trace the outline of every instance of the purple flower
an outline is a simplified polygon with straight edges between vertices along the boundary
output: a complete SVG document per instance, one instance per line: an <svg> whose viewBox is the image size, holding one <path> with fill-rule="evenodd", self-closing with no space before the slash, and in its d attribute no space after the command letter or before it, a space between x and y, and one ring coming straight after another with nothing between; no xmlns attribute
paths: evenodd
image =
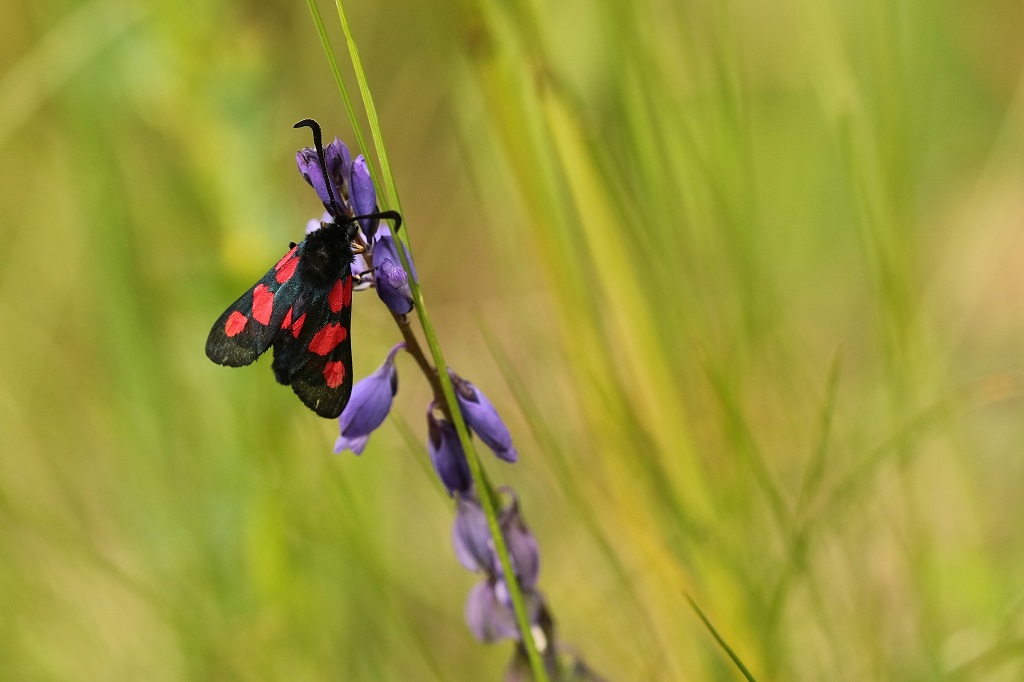
<svg viewBox="0 0 1024 682"><path fill-rule="evenodd" d="M377 292L379 297L393 313L401 315L410 312L413 308L413 300L407 272L402 268L395 241L388 228L381 228L377 233L377 238L373 248L372 258ZM412 265L411 257L406 250L406 256L415 277L415 269Z"/></svg>
<svg viewBox="0 0 1024 682"><path fill-rule="evenodd" d="M403 341L392 348L383 364L373 373L355 384L349 401L339 418L340 434L334 447L335 454L350 448L355 454L361 454L365 448L371 433L381 425L389 412L398 386L398 380L395 362L396 353L406 346Z"/></svg>
<svg viewBox="0 0 1024 682"><path fill-rule="evenodd" d="M483 571L493 574L493 545L488 524L480 502L473 493L457 496L456 516L452 531L452 539L454 551L459 561L468 571Z"/></svg>
<svg viewBox="0 0 1024 682"><path fill-rule="evenodd" d="M346 146L336 138L324 150L326 168L331 181L331 185L338 210L343 210L345 199L348 194L345 184L345 178L351 165L349 153ZM306 147L296 153L296 159L300 172L306 180L314 189L328 211L333 211L327 187L319 161L316 150L312 148Z"/></svg>
<svg viewBox="0 0 1024 682"><path fill-rule="evenodd" d="M524 590L531 591L535 588L539 577L540 563L538 542L524 522L519 512L518 500L514 498L512 504L502 511L501 522L502 532L507 544L514 574L517 580Z"/></svg>
<svg viewBox="0 0 1024 682"><path fill-rule="evenodd" d="M328 167L331 168L330 161L332 152L340 155L340 167L338 176L334 176L332 170L332 177L335 177L337 184L342 185L344 178L349 178L353 167L353 161L349 150L345 144L336 137L334 141L329 145L325 151L325 156L328 160ZM343 186L343 192L346 200L349 200L349 193L345 193L345 189Z"/></svg>
<svg viewBox="0 0 1024 682"><path fill-rule="evenodd" d="M503 639L518 639L519 634L514 615L511 610L499 603L495 593L493 579L488 578L475 585L468 596L465 609L465 617L467 624L474 635L480 642L494 642Z"/></svg>
<svg viewBox="0 0 1024 682"><path fill-rule="evenodd" d="M480 571L504 579L499 561L496 555L488 524L480 502L474 493L458 496L456 516L452 536L455 554L464 567L472 571ZM518 499L510 488L503 488L499 490L512 500L499 511L499 524L508 549L511 563L517 580L523 589L529 591L536 587L540 567L538 543L526 525L519 511Z"/></svg>
<svg viewBox="0 0 1024 682"><path fill-rule="evenodd" d="M364 215L373 213L378 210L375 190L366 160L362 154L355 159L351 169L350 179L351 195L351 204L355 215ZM379 218L359 220L360 225L367 240L371 242L379 224Z"/></svg>
<svg viewBox="0 0 1024 682"><path fill-rule="evenodd" d="M472 383L460 377L453 371L448 369L460 407L467 424L494 453L499 458L508 462L516 462L518 457L517 452L513 446L511 436L509 431L494 407L484 394Z"/></svg>
<svg viewBox="0 0 1024 682"><path fill-rule="evenodd" d="M316 151L310 147L305 147L296 153L296 161L301 174L304 178L314 189L326 208L330 206L329 196L326 187Z"/></svg>
<svg viewBox="0 0 1024 682"><path fill-rule="evenodd" d="M470 593L466 603L465 616L467 624L477 639L482 642L494 642L504 639L521 639L512 608L499 599L496 589L498 581L489 577L476 584ZM536 625L542 612L543 600L537 592L524 593L528 617L531 624Z"/></svg>
<svg viewBox="0 0 1024 682"><path fill-rule="evenodd" d="M428 450L435 470L449 494L468 492L472 486L472 478L466 457L454 425L444 417L435 417L434 413L437 408L437 402L430 403L427 410L428 430Z"/></svg>

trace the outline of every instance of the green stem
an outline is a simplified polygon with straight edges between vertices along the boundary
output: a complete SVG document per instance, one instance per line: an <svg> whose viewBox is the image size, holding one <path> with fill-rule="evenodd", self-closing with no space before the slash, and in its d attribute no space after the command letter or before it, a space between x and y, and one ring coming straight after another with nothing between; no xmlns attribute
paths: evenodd
<svg viewBox="0 0 1024 682"><path fill-rule="evenodd" d="M391 313L405 341L405 349L415 360L431 387L435 400L448 419L452 420L448 405L445 401L442 387L435 368L424 354L418 340L415 335L407 315Z"/></svg>
<svg viewBox="0 0 1024 682"><path fill-rule="evenodd" d="M440 388L446 410L459 436L487 521L497 555L505 576L515 576L506 543L500 528L495 496L461 413L438 339L425 305L419 284L411 274L410 260L412 251L406 231L402 230L393 235L400 245L397 250L404 269L410 274L409 283L417 316L433 360L435 371L424 370L435 391ZM353 68L356 76L382 173L381 181L387 206L401 212L401 204L389 163L376 111L355 42L353 38L340 0L336 0L338 15L346 39ZM506 581L523 644L527 652L535 682L549 682L540 653L537 649L521 589L516 579ZM307 0L344 101L360 148L366 148L346 87L338 69L315 0ZM412 337L411 329L398 323L407 341ZM416 360L422 366L422 357Z"/></svg>

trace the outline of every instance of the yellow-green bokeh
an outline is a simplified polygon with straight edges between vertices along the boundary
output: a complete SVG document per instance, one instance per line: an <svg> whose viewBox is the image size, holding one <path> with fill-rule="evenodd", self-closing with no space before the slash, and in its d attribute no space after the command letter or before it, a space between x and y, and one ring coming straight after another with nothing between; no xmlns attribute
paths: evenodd
<svg viewBox="0 0 1024 682"><path fill-rule="evenodd" d="M689 593L760 680L1012 680L1021 677L1024 442L1024 48L1020 2L683 1L412 0L345 5L374 94L428 305L450 365L482 387L509 422L522 459L514 466L486 460L492 479L515 486L542 548L542 585L565 641L610 680L738 680L738 674L688 606ZM309 142L291 123L310 116L350 143L352 133L305 2L8 2L0 26L0 321L0 680L500 680L510 647L477 645L462 621L463 602L475 579L457 564L448 541L453 507L431 475L423 443L428 387L404 358L396 410L362 457L331 454L335 431L274 382L266 362L235 371L212 365L202 351L210 323L281 255L320 207L294 168L293 151ZM353 325L356 374L372 372L399 334L371 292L357 297ZM343 66L345 51L332 4L320 5Z"/></svg>

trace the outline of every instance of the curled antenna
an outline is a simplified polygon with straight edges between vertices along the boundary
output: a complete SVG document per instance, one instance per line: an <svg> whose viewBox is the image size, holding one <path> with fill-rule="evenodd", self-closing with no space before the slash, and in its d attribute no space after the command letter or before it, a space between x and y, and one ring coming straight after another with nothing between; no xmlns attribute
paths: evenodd
<svg viewBox="0 0 1024 682"><path fill-rule="evenodd" d="M354 222L365 219L387 219L395 221L394 230L400 229L403 220L401 216L397 211L388 210L386 211L379 211L368 214L356 216L344 219L347 222Z"/></svg>
<svg viewBox="0 0 1024 682"><path fill-rule="evenodd" d="M331 214L338 217L341 213L336 202L332 187L332 182L327 169L324 150L323 150L321 129L318 123L312 119L304 119L293 125L293 128L308 127L312 130L314 142L323 176L330 200L332 210Z"/></svg>

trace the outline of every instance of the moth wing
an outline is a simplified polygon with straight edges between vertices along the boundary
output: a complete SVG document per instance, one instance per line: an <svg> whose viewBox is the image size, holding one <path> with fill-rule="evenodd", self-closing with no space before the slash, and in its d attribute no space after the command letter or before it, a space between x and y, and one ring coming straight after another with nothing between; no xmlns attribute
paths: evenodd
<svg viewBox="0 0 1024 682"><path fill-rule="evenodd" d="M353 383L350 327L351 321L352 277L346 269L331 287L329 293L325 291L306 300L301 297L296 302L297 319L303 320L299 334L290 333L276 342L274 369L279 381L290 384L302 403L324 418L338 418L350 398Z"/></svg>
<svg viewBox="0 0 1024 682"><path fill-rule="evenodd" d="M213 362L228 366L242 366L250 364L266 351L283 332L287 314L303 289L300 279L294 275L301 254L303 243L291 249L266 275L225 310L212 327L206 343L206 354Z"/></svg>
<svg viewBox="0 0 1024 682"><path fill-rule="evenodd" d="M309 311L310 300L317 294L313 288L307 287L292 301L291 312L282 323L286 330L273 341L273 361L272 368L278 383L289 385L293 367L297 369L304 360L302 349L302 343L309 344L309 334L305 335L303 340L299 339L305 326ZM311 326L323 323L318 319L311 322ZM314 312L316 318L322 317L322 313ZM314 308L319 311L319 307Z"/></svg>

